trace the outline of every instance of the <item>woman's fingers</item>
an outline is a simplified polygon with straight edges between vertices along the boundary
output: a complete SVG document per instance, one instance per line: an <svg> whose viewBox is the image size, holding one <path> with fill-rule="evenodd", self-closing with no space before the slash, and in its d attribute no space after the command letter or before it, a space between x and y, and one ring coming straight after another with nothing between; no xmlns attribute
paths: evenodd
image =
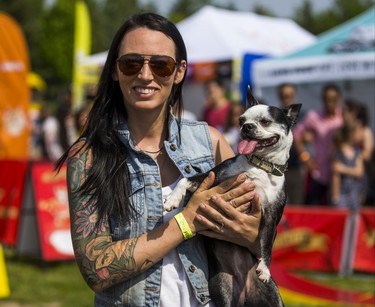
<svg viewBox="0 0 375 307"><path fill-rule="evenodd" d="M207 177L205 178L196 191L196 193L203 192L201 191L207 190L211 188L213 184L215 179L215 175L214 172L210 171Z"/></svg>
<svg viewBox="0 0 375 307"><path fill-rule="evenodd" d="M235 188L244 183L247 178L246 174L242 173L237 176L234 176L220 183L211 190L216 194L223 194L233 190Z"/></svg>
<svg viewBox="0 0 375 307"><path fill-rule="evenodd" d="M254 192L247 193L252 195L252 201L242 205L237 208L232 207L230 203L226 202L222 197L215 196L210 199L211 205L200 204L200 208L201 213L197 217L198 221L205 226L200 233L206 236L232 242L256 250L257 242L258 232L261 218L262 210L258 194Z"/></svg>

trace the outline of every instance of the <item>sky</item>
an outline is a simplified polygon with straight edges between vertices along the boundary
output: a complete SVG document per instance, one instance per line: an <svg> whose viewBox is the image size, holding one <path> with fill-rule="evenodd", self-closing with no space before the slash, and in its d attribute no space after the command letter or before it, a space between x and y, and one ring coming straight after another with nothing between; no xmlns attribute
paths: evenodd
<svg viewBox="0 0 375 307"><path fill-rule="evenodd" d="M277 16L280 17L292 17L295 9L303 4L304 0L215 0L212 2L219 4L224 4L233 3L238 10L250 11L257 5L261 5L267 8ZM163 14L168 12L171 7L177 0L140 0L141 3L146 3L153 2L159 9L159 13ZM329 8L333 4L334 0L315 0L311 1L314 11L317 12Z"/></svg>

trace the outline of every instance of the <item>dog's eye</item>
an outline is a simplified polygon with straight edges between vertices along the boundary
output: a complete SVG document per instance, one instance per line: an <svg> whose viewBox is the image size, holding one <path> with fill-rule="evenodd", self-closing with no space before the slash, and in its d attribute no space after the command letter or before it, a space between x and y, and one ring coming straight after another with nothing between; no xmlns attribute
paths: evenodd
<svg viewBox="0 0 375 307"><path fill-rule="evenodd" d="M263 127L267 127L271 125L271 121L267 119L262 119L261 118L260 123Z"/></svg>
<svg viewBox="0 0 375 307"><path fill-rule="evenodd" d="M246 119L244 117L240 117L239 120L239 125L242 126L243 126L244 122L245 124Z"/></svg>

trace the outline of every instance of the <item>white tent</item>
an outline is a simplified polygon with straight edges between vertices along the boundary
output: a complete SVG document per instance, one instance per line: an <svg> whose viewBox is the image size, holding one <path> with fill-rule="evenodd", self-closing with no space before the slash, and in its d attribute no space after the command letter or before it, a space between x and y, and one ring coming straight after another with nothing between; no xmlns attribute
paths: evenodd
<svg viewBox="0 0 375 307"><path fill-rule="evenodd" d="M247 53L253 53L274 56L280 56L311 44L316 40L314 36L289 19L262 16L249 12L233 11L221 9L211 6L205 6L194 14L178 23L177 27L181 33L185 42L187 49L189 63L222 61L229 60L240 57ZM106 59L107 51L89 56L82 60L82 65L103 65Z"/></svg>
<svg viewBox="0 0 375 307"><path fill-rule="evenodd" d="M290 19L269 17L259 15L249 12L233 11L221 9L211 6L205 6L194 14L178 23L177 26L183 37L187 47L188 59L190 63L204 62L209 61L222 61L229 60L240 57L247 53L253 53L274 56L280 56L308 45L315 41L315 36L303 29Z"/></svg>

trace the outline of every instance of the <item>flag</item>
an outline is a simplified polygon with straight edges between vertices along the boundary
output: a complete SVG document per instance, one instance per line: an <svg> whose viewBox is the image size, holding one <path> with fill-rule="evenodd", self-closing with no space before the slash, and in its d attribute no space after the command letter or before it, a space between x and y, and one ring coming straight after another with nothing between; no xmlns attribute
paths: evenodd
<svg viewBox="0 0 375 307"><path fill-rule="evenodd" d="M5 263L5 259L1 243L0 245L0 298L4 298L9 296L10 295L10 291L8 281L8 277Z"/></svg>
<svg viewBox="0 0 375 307"><path fill-rule="evenodd" d="M27 77L29 69L29 59L28 50L23 32L15 20L10 16L4 13L0 12L0 109L0 159L5 160L5 159L12 160L19 159L21 160L28 159L29 153L29 144L30 128L29 113L30 91L27 82Z"/></svg>
<svg viewBox="0 0 375 307"><path fill-rule="evenodd" d="M82 105L84 98L84 73L81 65L80 64L85 56L89 55L91 47L91 25L89 12L85 2L81 0L77 0L75 7L75 19L74 42L73 67L73 84L72 88L73 100L73 107L76 111Z"/></svg>

